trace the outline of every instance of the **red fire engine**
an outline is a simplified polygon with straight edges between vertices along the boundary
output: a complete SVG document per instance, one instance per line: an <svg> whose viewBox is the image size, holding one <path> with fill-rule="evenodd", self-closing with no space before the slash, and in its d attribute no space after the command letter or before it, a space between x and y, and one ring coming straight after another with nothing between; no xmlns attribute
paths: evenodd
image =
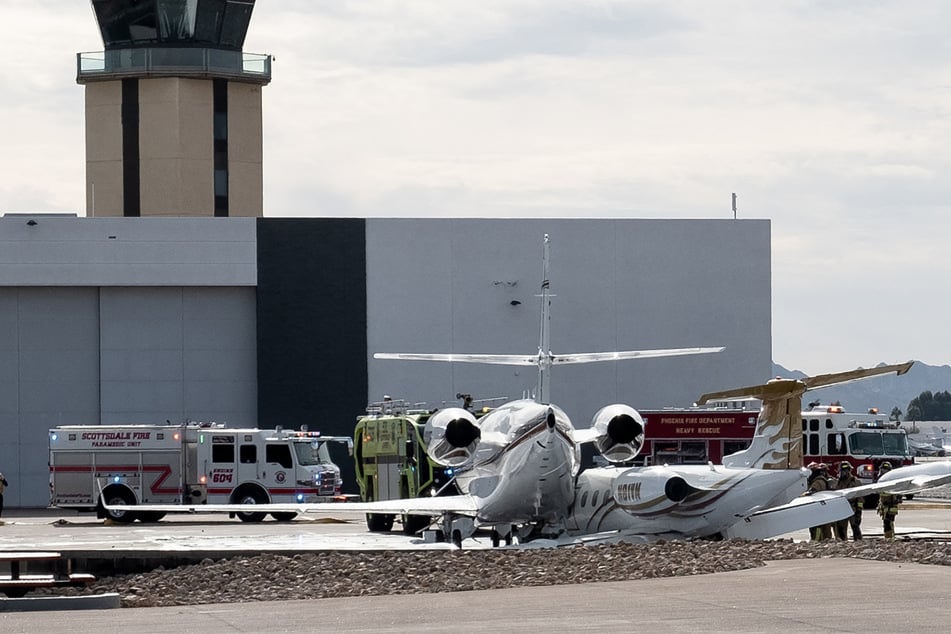
<svg viewBox="0 0 951 634"><path fill-rule="evenodd" d="M704 464L708 462L721 463L723 456L749 447L755 428L758 412L739 409L707 409L685 408L681 409L639 410L645 422L645 443L638 457L642 464Z"/></svg>
<svg viewBox="0 0 951 634"><path fill-rule="evenodd" d="M875 482L880 464L887 460L894 467L914 464L914 452L909 449L906 431L896 422L892 421L872 407L865 413L848 413L839 404L828 405L815 405L809 410L802 412L803 423L803 450L805 463L822 462L829 464L831 474L837 474L839 464L844 461L851 462L855 475L864 483Z"/></svg>

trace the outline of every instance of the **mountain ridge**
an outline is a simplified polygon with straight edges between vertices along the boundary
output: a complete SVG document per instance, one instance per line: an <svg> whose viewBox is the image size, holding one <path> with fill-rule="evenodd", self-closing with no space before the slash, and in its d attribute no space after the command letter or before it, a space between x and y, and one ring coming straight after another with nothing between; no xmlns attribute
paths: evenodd
<svg viewBox="0 0 951 634"><path fill-rule="evenodd" d="M847 411L863 412L873 407L888 415L896 405L902 412L902 420L910 402L924 391L939 392L947 390L951 391L951 365L933 366L917 361L905 375L899 376L892 374L880 376L844 384L811 390L803 398L803 404L816 400L825 405L837 400ZM773 375L786 378L801 378L809 376L798 370L790 370L774 362L772 365Z"/></svg>

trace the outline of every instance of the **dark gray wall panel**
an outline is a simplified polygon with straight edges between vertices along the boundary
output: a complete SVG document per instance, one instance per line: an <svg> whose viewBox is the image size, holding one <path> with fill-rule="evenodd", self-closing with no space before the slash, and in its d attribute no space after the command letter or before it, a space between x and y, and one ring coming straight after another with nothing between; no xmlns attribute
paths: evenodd
<svg viewBox="0 0 951 634"><path fill-rule="evenodd" d="M365 221L352 219L259 219L258 224L257 350L258 368L258 414L261 427L299 427L302 423L327 435L353 435L355 416L365 409L367 377L366 360L367 325L366 314ZM344 453L333 457L340 466L347 490L356 491L352 459Z"/></svg>
<svg viewBox="0 0 951 634"><path fill-rule="evenodd" d="M259 416L262 426L309 424L325 433L352 433L355 417L366 406L366 278L364 221L353 219L260 219L258 225L258 284L257 291Z"/></svg>

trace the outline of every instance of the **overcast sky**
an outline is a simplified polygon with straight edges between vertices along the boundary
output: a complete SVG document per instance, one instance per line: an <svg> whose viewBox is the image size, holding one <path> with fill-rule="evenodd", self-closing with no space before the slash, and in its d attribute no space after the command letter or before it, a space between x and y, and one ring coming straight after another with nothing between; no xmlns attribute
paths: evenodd
<svg viewBox="0 0 951 634"><path fill-rule="evenodd" d="M712 1L456 0L258 0L244 50L275 55L272 84L264 88L265 216L352 216L730 218L730 192L738 192L739 217L772 220L773 358L784 366L816 374L915 358L934 365L951 363L951 256L948 252L951 198L951 3L941 0L722 0ZM84 212L83 88L75 83L76 53L104 48L89 1L81 0L0 0L0 174L0 211Z"/></svg>

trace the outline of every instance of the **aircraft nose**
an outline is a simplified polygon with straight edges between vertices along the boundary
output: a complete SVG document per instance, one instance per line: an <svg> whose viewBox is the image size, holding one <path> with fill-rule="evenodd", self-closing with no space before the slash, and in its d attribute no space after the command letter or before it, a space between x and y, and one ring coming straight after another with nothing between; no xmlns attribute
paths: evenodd
<svg viewBox="0 0 951 634"><path fill-rule="evenodd" d="M547 414L546 421L547 427L552 430L556 424L555 414L554 416L553 410L549 409Z"/></svg>

